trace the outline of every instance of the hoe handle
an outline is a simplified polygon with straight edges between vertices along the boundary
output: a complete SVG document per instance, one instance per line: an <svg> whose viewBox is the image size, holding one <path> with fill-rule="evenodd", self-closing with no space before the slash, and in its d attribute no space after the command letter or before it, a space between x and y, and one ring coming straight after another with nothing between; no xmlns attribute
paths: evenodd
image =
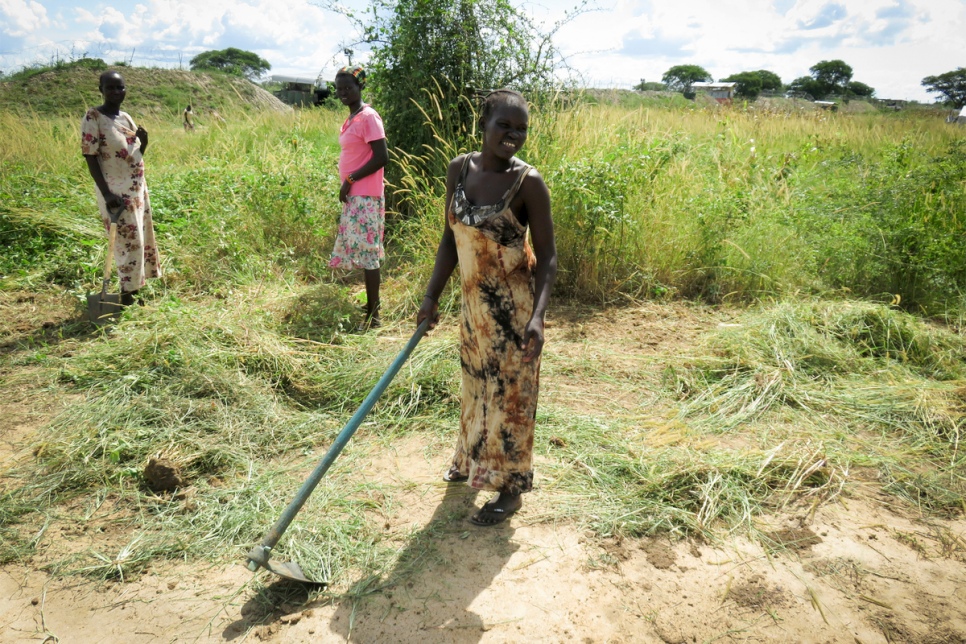
<svg viewBox="0 0 966 644"><path fill-rule="evenodd" d="M110 224L108 246L105 263L102 286L102 295L106 293L111 277L112 266L117 230L117 224L115 220L112 220Z"/></svg>
<svg viewBox="0 0 966 644"><path fill-rule="evenodd" d="M414 334L383 375L355 413L343 428L326 454L302 485L292 502L287 506L276 523L265 535L258 550L269 550L274 547L331 465L336 459L381 395L393 379L427 330L429 323L428 317L417 328Z"/></svg>
<svg viewBox="0 0 966 644"><path fill-rule="evenodd" d="M111 278L112 264L114 256L114 249L116 241L117 229L117 222L121 213L125 210L126 205L123 205L114 210L109 209L110 221L108 245L103 276L102 289L102 296L105 295Z"/></svg>

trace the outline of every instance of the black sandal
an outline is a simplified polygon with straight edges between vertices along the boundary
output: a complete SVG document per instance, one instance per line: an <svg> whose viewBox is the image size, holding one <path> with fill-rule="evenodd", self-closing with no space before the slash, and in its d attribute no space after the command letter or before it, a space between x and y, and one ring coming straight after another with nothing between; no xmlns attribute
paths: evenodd
<svg viewBox="0 0 966 644"><path fill-rule="evenodd" d="M468 520L475 525L487 527L497 525L505 521L516 512L520 508L510 509L508 510L493 506L488 503L482 507ZM485 513L489 514L494 518L488 521L483 518Z"/></svg>
<svg viewBox="0 0 966 644"><path fill-rule="evenodd" d="M461 474L456 466L452 466L447 473L442 476L443 480L448 483L453 483L464 482L468 480L469 476Z"/></svg>

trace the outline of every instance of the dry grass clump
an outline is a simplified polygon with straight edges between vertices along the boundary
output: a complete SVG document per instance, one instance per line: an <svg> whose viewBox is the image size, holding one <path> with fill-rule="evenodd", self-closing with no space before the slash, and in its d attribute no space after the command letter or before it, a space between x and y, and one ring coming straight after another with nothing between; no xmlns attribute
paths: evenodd
<svg viewBox="0 0 966 644"><path fill-rule="evenodd" d="M959 449L966 424L963 383L966 373L966 343L960 335L884 305L854 302L795 302L756 310L746 315L741 325L723 327L706 341L707 355L681 363L668 370L668 383L682 399L681 418L710 433L729 432L741 427L744 435L782 419L792 428L787 440L815 442L824 446L830 465L846 472L855 466L875 467L886 490L910 500L924 511L945 514L966 510L966 461Z"/></svg>
<svg viewBox="0 0 966 644"><path fill-rule="evenodd" d="M939 421L950 425L942 433L957 437L962 415L955 412L952 402L945 406L950 413L923 409L924 391L955 391L954 379L966 378L966 342L962 337L903 312L875 303L817 302L787 303L749 313L740 325L724 327L707 341L708 356L684 364L669 371L671 384L685 400L683 414L708 413L706 420L725 430L750 421L782 405L818 413L850 410L865 422L895 428L898 418L904 418L912 425L934 425Z"/></svg>
<svg viewBox="0 0 966 644"><path fill-rule="evenodd" d="M840 493L849 473L831 464L822 447L807 441L782 443L771 449L730 450L702 441L687 441L683 435L669 441L653 440L665 430L636 431L626 427L603 427L591 418L567 419L565 427L555 427L558 449L551 447L552 463L546 467L549 482L544 486L558 497L547 518L565 516L589 525L602 534L642 535L668 531L679 535L698 535L709 540L718 539L722 533L749 529L754 518L804 498L825 501ZM650 447L651 443L667 443Z"/></svg>
<svg viewBox="0 0 966 644"><path fill-rule="evenodd" d="M156 308L132 311L125 321L63 368L62 378L88 391L87 400L64 411L45 431L36 451L49 467L81 486L101 477L113 477L121 467L140 467L149 457L162 455L175 461L191 475L218 475L247 468L250 460L270 459L327 441L369 392L391 361L388 352L404 343L405 336L382 339L379 335L339 335L339 345L303 341L281 334L269 302L241 295L234 301L203 304L167 300ZM442 338L427 342L406 371L395 380L372 415L397 427L431 407L436 414L455 413L453 340Z"/></svg>

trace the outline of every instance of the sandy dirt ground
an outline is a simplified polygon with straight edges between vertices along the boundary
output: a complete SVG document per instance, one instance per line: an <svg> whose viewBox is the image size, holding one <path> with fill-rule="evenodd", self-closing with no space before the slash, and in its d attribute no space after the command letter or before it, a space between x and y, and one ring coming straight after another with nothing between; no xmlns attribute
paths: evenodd
<svg viewBox="0 0 966 644"><path fill-rule="evenodd" d="M966 642L966 521L928 519L878 489L874 482L855 482L832 502L818 507L789 507L780 515L761 518L756 527L781 548L763 548L763 540L723 535L718 542L672 541L668 538L602 539L569 522L553 520L552 494L538 482L524 509L506 524L481 530L465 520L481 499L465 486L442 483L446 455L416 436L400 442L362 470L400 488L403 511L386 520L386 533L434 539L435 548L400 585L352 600L313 594L300 585L257 573L268 588L256 593L253 575L241 563L243 553L218 563L163 563L124 583L52 578L43 564L67 551L122 537L63 523L52 515L35 558L0 566L0 642L402 642L435 643L556 642L605 643L776 642L933 644ZM681 305L652 305L601 315L562 310L551 322L548 350L560 356L593 354L628 363L686 350L697 336L725 320L722 314ZM0 375L0 475L18 460L32 458L27 448L34 432L71 401L46 396L42 369L21 365ZM55 342L51 330L62 322L49 306L46 328L26 311L36 302L0 299L5 325L0 352L22 351L25 340ZM630 408L648 399L598 389L573 404ZM549 401L577 398L579 383L560 378L545 389Z"/></svg>

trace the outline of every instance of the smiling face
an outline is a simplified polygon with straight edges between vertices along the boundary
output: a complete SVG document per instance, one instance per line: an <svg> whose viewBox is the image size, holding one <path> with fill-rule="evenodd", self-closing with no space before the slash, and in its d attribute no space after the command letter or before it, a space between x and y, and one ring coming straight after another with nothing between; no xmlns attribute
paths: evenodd
<svg viewBox="0 0 966 644"><path fill-rule="evenodd" d="M346 74L340 74L336 76L334 83L336 95L343 104L352 108L358 106L361 102L361 93L362 89L360 83L352 75Z"/></svg>
<svg viewBox="0 0 966 644"><path fill-rule="evenodd" d="M123 79L120 74L116 72L102 74L100 81L100 91L103 97L105 106L119 108L126 95L126 87Z"/></svg>
<svg viewBox="0 0 966 644"><path fill-rule="evenodd" d="M500 104L492 112L483 125L483 148L501 159L509 160L522 148L527 139L529 118L526 107L513 102Z"/></svg>

